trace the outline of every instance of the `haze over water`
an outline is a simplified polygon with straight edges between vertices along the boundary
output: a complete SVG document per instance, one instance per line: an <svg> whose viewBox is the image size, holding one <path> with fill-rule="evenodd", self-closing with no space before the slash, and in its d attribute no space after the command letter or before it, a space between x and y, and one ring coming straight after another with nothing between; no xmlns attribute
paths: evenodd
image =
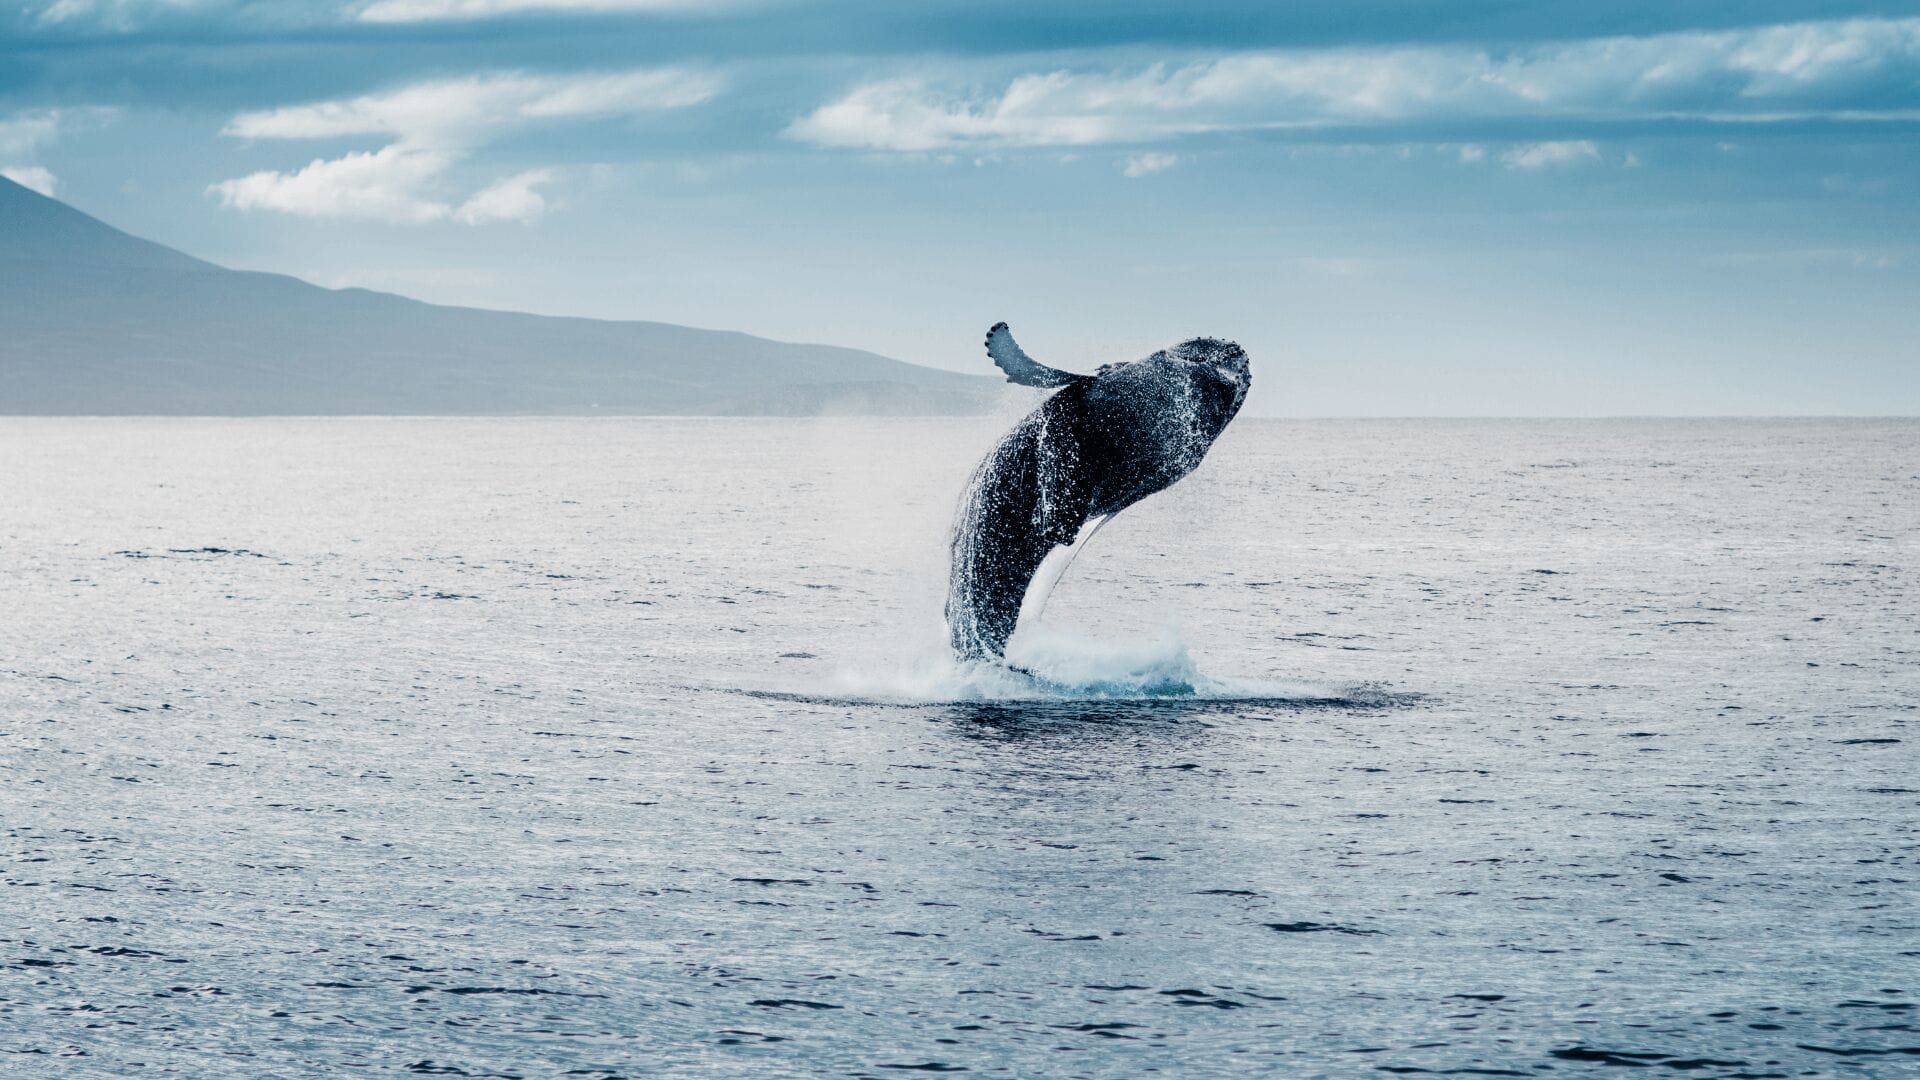
<svg viewBox="0 0 1920 1080"><path fill-rule="evenodd" d="M1702 1076L1900 1075L1920 1061L1915 719L1920 683L1920 421L1238 421L1195 476L1121 514L1080 555L1019 650L1041 684L955 669L940 656L946 532L962 482L1005 420L0 420L0 601L0 1076L895 1076L908 1069L1016 1076L1483 1074L1567 1076L1632 1064Z"/></svg>

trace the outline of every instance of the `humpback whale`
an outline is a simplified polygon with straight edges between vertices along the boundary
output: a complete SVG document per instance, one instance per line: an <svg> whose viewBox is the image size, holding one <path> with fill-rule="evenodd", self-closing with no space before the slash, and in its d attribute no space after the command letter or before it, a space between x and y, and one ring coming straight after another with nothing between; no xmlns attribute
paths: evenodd
<svg viewBox="0 0 1920 1080"><path fill-rule="evenodd" d="M946 614L952 648L965 660L1000 658L1017 624L1029 585L1050 552L1073 543L1126 507L1190 474L1243 403L1251 379L1247 355L1237 343L1198 337L1135 361L1103 365L1094 375L1073 374L1038 363L1020 348L1003 321L988 331L986 353L1013 384L1058 389L1000 440L972 474L954 527Z"/></svg>

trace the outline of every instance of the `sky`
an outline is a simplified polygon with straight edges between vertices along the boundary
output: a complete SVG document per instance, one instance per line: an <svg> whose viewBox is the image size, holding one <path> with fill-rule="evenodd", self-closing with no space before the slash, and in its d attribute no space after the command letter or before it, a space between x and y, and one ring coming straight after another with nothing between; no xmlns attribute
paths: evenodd
<svg viewBox="0 0 1920 1080"><path fill-rule="evenodd" d="M1920 414L1920 2L1343 0L1275 3L1012 0L16 0L0 14L0 172L130 231L222 264L458 304L743 330L779 339L849 345L932 366L985 372L984 329L1002 319L1042 362L1086 370L1201 334L1241 341L1255 363L1251 413L1286 416L1460 415Z"/></svg>

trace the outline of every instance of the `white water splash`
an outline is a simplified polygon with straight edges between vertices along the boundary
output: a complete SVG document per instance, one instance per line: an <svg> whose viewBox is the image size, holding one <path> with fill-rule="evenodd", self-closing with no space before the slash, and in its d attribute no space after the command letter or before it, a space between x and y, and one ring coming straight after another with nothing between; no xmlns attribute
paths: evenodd
<svg viewBox="0 0 1920 1080"><path fill-rule="evenodd" d="M1095 641L1065 629L1041 624L1023 625L1009 646L1005 663L957 660L947 649L928 649L912 657L842 668L806 695L837 700L907 705L994 701L1152 701L1239 700L1284 703L1331 703L1350 699L1351 690L1295 682L1212 676L1200 670L1178 632L1169 628L1150 638L1118 641Z"/></svg>

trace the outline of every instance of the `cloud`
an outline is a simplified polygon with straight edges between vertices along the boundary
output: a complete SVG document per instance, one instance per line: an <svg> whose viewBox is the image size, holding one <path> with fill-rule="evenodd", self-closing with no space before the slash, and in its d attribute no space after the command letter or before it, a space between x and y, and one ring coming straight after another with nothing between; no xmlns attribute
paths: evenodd
<svg viewBox="0 0 1920 1080"><path fill-rule="evenodd" d="M333 160L317 159L294 173L263 171L217 183L210 189L219 195L223 205L242 210L268 209L307 217L360 219L402 224L422 224L445 219L453 213L451 205L421 195L455 161L455 155L444 151L426 150L394 144L373 152L355 152Z"/></svg>
<svg viewBox="0 0 1920 1080"><path fill-rule="evenodd" d="M1540 142L1515 146L1501 154L1501 162L1509 169L1532 170L1600 159L1598 146L1592 140L1565 140Z"/></svg>
<svg viewBox="0 0 1920 1080"><path fill-rule="evenodd" d="M262 27L312 27L345 23L404 24L481 20L522 15L587 15L668 13L685 16L733 11L770 0L27 0L23 8L27 21L42 28L63 28L85 32L129 32L183 18L232 28L235 24Z"/></svg>
<svg viewBox="0 0 1920 1080"><path fill-rule="evenodd" d="M55 0L40 7L36 20L43 24L87 22L111 29L127 29L139 24L149 15L192 9L203 5L207 0Z"/></svg>
<svg viewBox="0 0 1920 1080"><path fill-rule="evenodd" d="M1588 39L1496 50L1453 45L1242 52L1180 65L1157 64L1134 71L1055 71L1017 75L994 95L953 94L919 77L867 82L790 124L786 136L821 146L920 152L966 147L1139 143L1217 131L1293 128L1307 129L1509 118L1622 119L1668 117L1761 121L1791 117L1854 119L1913 115L1920 104L1920 18L1815 21L1734 30Z"/></svg>
<svg viewBox="0 0 1920 1080"><path fill-rule="evenodd" d="M1771 251L1730 252L1706 256L1701 260L1704 265L1719 268L1768 268L1772 267L1811 268L1845 267L1860 270L1883 271L1901 267L1906 260L1908 253L1895 249L1818 248Z"/></svg>
<svg viewBox="0 0 1920 1080"><path fill-rule="evenodd" d="M1124 175L1129 178L1136 178L1167 170L1179 163L1178 155L1156 152L1147 152L1129 157L1124 163L1123 170Z"/></svg>
<svg viewBox="0 0 1920 1080"><path fill-rule="evenodd" d="M0 175L49 197L54 196L59 181L50 170L33 162L40 148L57 140L62 134L73 129L109 123L118 116L118 110L100 107L63 108L22 111L0 118Z"/></svg>
<svg viewBox="0 0 1920 1080"><path fill-rule="evenodd" d="M541 168L497 181L468 199L453 216L465 224L511 221L531 224L545 214L546 203L542 195L534 189L538 186L549 183L555 178L553 170Z"/></svg>
<svg viewBox="0 0 1920 1080"><path fill-rule="evenodd" d="M226 206L242 210L264 209L305 216L419 224L450 220L465 224L538 220L548 205L537 188L557 179L553 169L537 169L498 179L461 201L444 193L448 171L478 148L507 130L534 125L620 116L693 106L710 99L721 90L717 77L691 70L672 68L558 77L511 73L424 82L361 97L238 114L223 130L229 136L257 139L305 139L374 136L392 140L380 149L313 161L295 172L263 171L210 186Z"/></svg>
<svg viewBox="0 0 1920 1080"><path fill-rule="evenodd" d="M824 146L923 152L972 145L1078 145L1138 141L1202 130L1207 126L1196 117L1174 117L1155 97L1165 88L1166 73L1159 67L1125 81L1102 75L1080 76L1065 72L1017 77L999 99L979 103L942 97L917 78L870 83L794 122L786 131L788 137Z"/></svg>
<svg viewBox="0 0 1920 1080"><path fill-rule="evenodd" d="M710 0L372 0L356 11L356 18L364 22L395 23L452 20L474 20L529 13L610 13L664 11L685 11L738 5L715 3Z"/></svg>
<svg viewBox="0 0 1920 1080"><path fill-rule="evenodd" d="M486 130L544 120L600 117L693 106L711 99L721 90L718 77L689 69L661 68L616 73L558 76L509 73L430 81L361 97L238 114L223 131L235 137L294 139L370 135L394 136L415 143L467 142Z"/></svg>
<svg viewBox="0 0 1920 1080"><path fill-rule="evenodd" d="M0 168L0 177L4 177L20 185L50 198L56 195L57 179L49 170L39 166L9 166Z"/></svg>
<svg viewBox="0 0 1920 1080"><path fill-rule="evenodd" d="M104 125L118 118L120 110L104 107L82 107L78 108L54 108L22 111L0 118L0 156L17 157L31 155L39 148L54 141L66 132Z"/></svg>
<svg viewBox="0 0 1920 1080"><path fill-rule="evenodd" d="M1887 177L1863 177L1844 173L1828 174L1821 178L1821 188L1828 195L1877 197L1885 196L1892 187Z"/></svg>
<svg viewBox="0 0 1920 1080"><path fill-rule="evenodd" d="M0 155L11 156L30 154L40 146L53 140L59 132L61 117L58 110L41 110L30 112L22 112L0 120Z"/></svg>

